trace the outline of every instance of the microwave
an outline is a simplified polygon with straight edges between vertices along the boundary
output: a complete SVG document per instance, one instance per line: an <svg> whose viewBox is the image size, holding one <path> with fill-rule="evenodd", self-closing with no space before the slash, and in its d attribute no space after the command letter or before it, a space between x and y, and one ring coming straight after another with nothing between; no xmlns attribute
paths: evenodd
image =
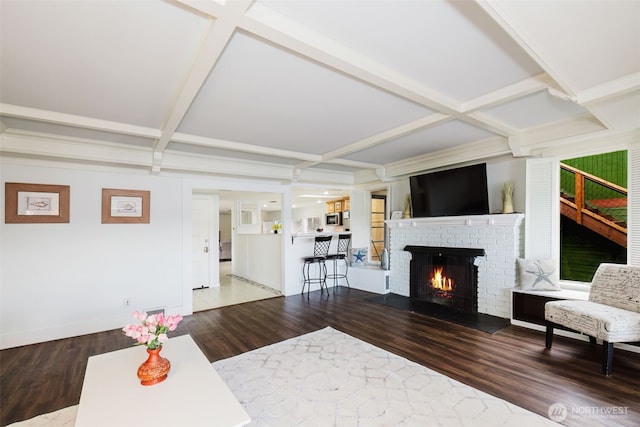
<svg viewBox="0 0 640 427"><path fill-rule="evenodd" d="M325 220L326 225L342 225L342 214L339 212L335 213L327 213L326 216L326 222Z"/></svg>

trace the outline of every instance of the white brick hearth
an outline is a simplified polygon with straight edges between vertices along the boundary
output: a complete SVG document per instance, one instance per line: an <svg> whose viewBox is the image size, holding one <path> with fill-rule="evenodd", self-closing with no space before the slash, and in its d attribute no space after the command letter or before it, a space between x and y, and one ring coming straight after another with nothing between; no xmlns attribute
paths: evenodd
<svg viewBox="0 0 640 427"><path fill-rule="evenodd" d="M510 319L510 289L516 285L516 259L522 256L524 251L524 214L498 214L451 217L419 218L385 221L390 229L390 292L405 296L410 296L410 266L411 254L403 250L406 245L485 249L486 256L478 258L478 312Z"/></svg>

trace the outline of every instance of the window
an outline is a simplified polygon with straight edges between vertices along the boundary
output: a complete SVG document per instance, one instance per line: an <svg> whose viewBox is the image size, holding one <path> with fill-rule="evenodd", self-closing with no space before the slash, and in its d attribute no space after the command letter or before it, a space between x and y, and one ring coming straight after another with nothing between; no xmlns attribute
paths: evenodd
<svg viewBox="0 0 640 427"><path fill-rule="evenodd" d="M370 257L371 261L381 262L382 252L385 245L386 230L384 221L386 217L386 195L377 195L373 194L371 200L371 240Z"/></svg>
<svg viewBox="0 0 640 427"><path fill-rule="evenodd" d="M527 258L554 259L560 264L560 221L560 163L559 158L548 158L543 157L526 159L526 189L524 255ZM633 140L623 140L610 143L603 141L602 146L617 144L618 150L626 150L627 154L628 188L627 240L626 259L628 264L640 266L640 142ZM571 289L587 290L580 283L563 281L562 286ZM584 215L590 216L592 214L583 212ZM564 160L570 156L563 156ZM590 281L591 277L585 280Z"/></svg>
<svg viewBox="0 0 640 427"><path fill-rule="evenodd" d="M627 150L564 160L560 164L560 279L567 280L589 282L600 263L606 262L626 264L627 260Z"/></svg>

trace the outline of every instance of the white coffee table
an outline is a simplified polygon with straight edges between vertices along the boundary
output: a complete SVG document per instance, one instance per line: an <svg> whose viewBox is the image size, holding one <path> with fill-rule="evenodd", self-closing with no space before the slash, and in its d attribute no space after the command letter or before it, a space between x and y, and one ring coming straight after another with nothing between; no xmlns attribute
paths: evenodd
<svg viewBox="0 0 640 427"><path fill-rule="evenodd" d="M150 386L142 386L136 374L139 365L147 359L146 347L140 346L89 357L75 427L179 426L241 426L249 423L250 418L203 354L189 334L169 339L160 354L171 362L171 369L167 379L161 383Z"/></svg>

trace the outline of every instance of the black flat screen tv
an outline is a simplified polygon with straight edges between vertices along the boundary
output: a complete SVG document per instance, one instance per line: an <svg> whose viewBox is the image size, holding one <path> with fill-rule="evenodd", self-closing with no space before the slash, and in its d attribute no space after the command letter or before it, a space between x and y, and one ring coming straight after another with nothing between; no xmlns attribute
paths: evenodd
<svg viewBox="0 0 640 427"><path fill-rule="evenodd" d="M414 176L410 177L410 188L413 217L432 217L489 214L486 163L475 165L429 173Z"/></svg>

